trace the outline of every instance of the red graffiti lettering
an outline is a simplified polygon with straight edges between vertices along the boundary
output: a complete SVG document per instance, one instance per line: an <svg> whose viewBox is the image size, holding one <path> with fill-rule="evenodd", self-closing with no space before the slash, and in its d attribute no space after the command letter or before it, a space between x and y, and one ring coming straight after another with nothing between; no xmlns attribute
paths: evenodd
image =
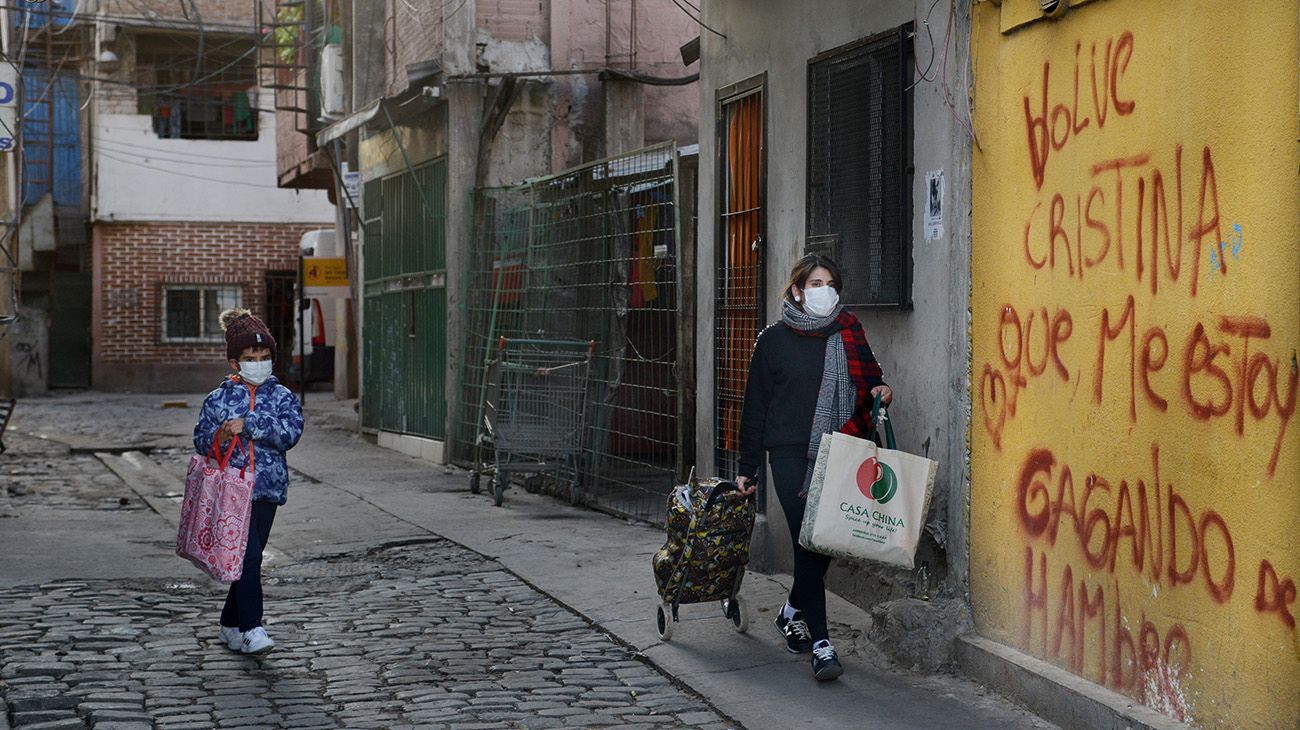
<svg viewBox="0 0 1300 730"><path fill-rule="evenodd" d="M1069 563L1052 564L1047 554L1026 548L1021 636L1023 647L1082 676L1094 677L1097 682L1158 708L1174 718L1185 719L1187 710L1183 700L1182 681L1191 673L1192 649L1190 637L1184 625L1174 622L1162 631L1154 619L1143 614L1133 621L1125 614L1116 584L1111 592L1079 575Z"/></svg>
<svg viewBox="0 0 1300 730"><path fill-rule="evenodd" d="M1280 580L1272 564L1267 560L1263 560L1260 565L1255 603L1255 610L1266 613L1276 613L1288 630L1295 631L1297 624L1295 617L1290 611L1289 606L1297 601L1297 586L1291 578Z"/></svg>
<svg viewBox="0 0 1300 730"><path fill-rule="evenodd" d="M1134 384L1135 367L1132 355L1136 347L1136 323L1135 304L1133 296L1129 295L1126 300L1123 312L1117 324L1111 327L1111 314L1109 309L1103 309L1094 380L1094 403L1102 404L1106 354L1106 342L1116 340L1127 326L1129 331L1129 373L1130 395L1129 412L1131 421L1136 421L1136 398Z"/></svg>
<svg viewBox="0 0 1300 730"><path fill-rule="evenodd" d="M1051 64L1048 60L1043 63L1041 99L1032 99L1030 94L1022 98L1032 175L1037 188L1043 188L1048 160L1052 152L1060 152L1070 140L1085 131L1091 123L1090 118L1081 115L1079 110L1080 58L1081 42L1076 42L1074 63L1072 103L1063 100L1052 103ZM1099 128L1104 127L1111 105L1119 116L1126 116L1134 113L1136 101L1121 97L1119 85L1132 58L1134 47L1134 35L1126 31L1117 39L1108 39L1104 50L1102 73L1099 84L1096 59L1097 43L1091 43L1090 79L1093 95L1093 104Z"/></svg>
<svg viewBox="0 0 1300 730"><path fill-rule="evenodd" d="M1055 548L1063 535L1081 551L1090 568L1114 575L1122 564L1118 558L1121 544L1125 544L1131 573L1174 588L1200 582L1212 600L1223 604L1235 590L1236 554L1233 536L1225 519L1212 509L1196 511L1173 484L1161 483L1159 445L1152 445L1152 490L1145 480L1122 480L1116 490L1111 481L1093 471L1085 479L1081 503L1075 489L1074 471L1048 448L1034 448L1025 455L1015 483L1015 512L1017 521L1028 541Z"/></svg>

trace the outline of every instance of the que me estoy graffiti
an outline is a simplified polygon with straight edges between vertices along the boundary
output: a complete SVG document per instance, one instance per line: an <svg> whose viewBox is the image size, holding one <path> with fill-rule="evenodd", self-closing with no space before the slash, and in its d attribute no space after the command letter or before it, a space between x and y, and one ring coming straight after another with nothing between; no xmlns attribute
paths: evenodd
<svg viewBox="0 0 1300 730"><path fill-rule="evenodd" d="M1148 321L1134 294L1148 289L1151 297L1197 297L1202 282L1229 276L1228 255L1239 260L1244 238L1242 225L1225 223L1212 148L1172 143L1157 165L1153 150L1101 156L1072 178L1078 192L1053 191L1048 173L1066 147L1140 112L1140 102L1123 83L1139 44L1127 31L1108 40L1075 44L1073 74L1055 82L1051 62L1043 63L1041 85L1023 97L1024 131L1032 182L1039 195L1024 220L1021 254L1026 270L1080 283L1103 276L1096 289L1120 290L1121 300L1105 306L1084 325L1065 306L1018 306L1006 301L996 310L997 352L976 374L983 426L995 450L1001 453L1005 430L1014 426L1019 400L1040 380L1056 381L1053 387L1097 408L1113 398L1122 399L1130 426L1170 414L1200 421L1229 420L1237 437L1266 435L1273 447L1264 472L1273 478L1296 405L1300 374L1295 353L1270 351L1273 330L1265 317L1225 314L1194 321L1182 332ZM1088 569L1115 577L1118 570L1145 577L1156 587L1199 586L1214 604L1228 603L1238 590L1238 556L1228 522L1213 509L1196 509L1172 482L1160 480L1160 445L1151 444L1151 473L1135 480L1090 473L1076 480L1075 471L1047 448L1033 448L1022 458L1016 479L1016 519L1025 536L1023 644L1182 720L1188 710L1179 685L1192 660L1192 640L1182 623L1170 623L1163 631L1145 615L1130 624L1121 604L1118 577L1109 585L1091 585L1069 564L1053 566L1060 579L1049 584L1049 552L1067 537L1079 548ZM1295 582L1264 559L1252 565L1253 606L1275 617L1300 652L1293 607L1298 597ZM1122 392L1107 392L1107 373L1121 385ZM1097 658L1085 666L1085 636Z"/></svg>

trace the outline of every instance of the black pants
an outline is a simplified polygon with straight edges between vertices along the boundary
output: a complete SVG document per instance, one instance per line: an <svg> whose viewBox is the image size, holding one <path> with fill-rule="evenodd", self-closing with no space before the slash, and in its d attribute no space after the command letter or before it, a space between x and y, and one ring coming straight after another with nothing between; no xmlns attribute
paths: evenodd
<svg viewBox="0 0 1300 730"><path fill-rule="evenodd" d="M224 627L237 627L242 633L262 625L263 611L263 596L261 582L262 553L267 543L278 505L272 502L254 501L252 507L248 540L241 578L231 585L222 612L220 622Z"/></svg>
<svg viewBox="0 0 1300 730"><path fill-rule="evenodd" d="M800 610L809 627L813 641L828 640L824 579L831 561L830 557L806 550L797 542L807 501L799 496L809 462L806 458L778 457L770 459L775 489L791 533L794 557L793 587L789 596L790 605Z"/></svg>

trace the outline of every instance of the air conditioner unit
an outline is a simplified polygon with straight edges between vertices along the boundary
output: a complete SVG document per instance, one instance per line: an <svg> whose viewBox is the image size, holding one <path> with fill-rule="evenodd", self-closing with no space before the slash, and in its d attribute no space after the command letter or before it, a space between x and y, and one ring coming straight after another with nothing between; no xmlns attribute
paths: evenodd
<svg viewBox="0 0 1300 730"><path fill-rule="evenodd" d="M342 44L326 44L321 51L320 76L321 100L321 116L328 118L337 118L346 114L346 97Z"/></svg>

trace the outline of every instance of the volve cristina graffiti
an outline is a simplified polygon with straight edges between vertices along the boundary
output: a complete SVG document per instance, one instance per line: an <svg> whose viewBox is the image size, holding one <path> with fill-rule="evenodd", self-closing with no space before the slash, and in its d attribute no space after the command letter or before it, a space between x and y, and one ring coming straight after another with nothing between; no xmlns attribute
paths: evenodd
<svg viewBox="0 0 1300 730"><path fill-rule="evenodd" d="M1006 28L999 18L1007 4L973 7L976 126L981 140L973 160L972 597L978 630L1176 718L1209 727L1295 727L1300 721L1300 635L1296 621L1300 556L1292 537L1300 532L1300 428L1294 423L1300 380L1300 315L1295 284L1300 265L1300 159L1295 142L1297 87L1294 75L1257 73L1262 69L1295 67L1298 54L1295 6L1273 1L1248 4L1092 2L1073 9L1062 19ZM1265 24L1278 32L1227 59L1216 39L1256 36Z"/></svg>

